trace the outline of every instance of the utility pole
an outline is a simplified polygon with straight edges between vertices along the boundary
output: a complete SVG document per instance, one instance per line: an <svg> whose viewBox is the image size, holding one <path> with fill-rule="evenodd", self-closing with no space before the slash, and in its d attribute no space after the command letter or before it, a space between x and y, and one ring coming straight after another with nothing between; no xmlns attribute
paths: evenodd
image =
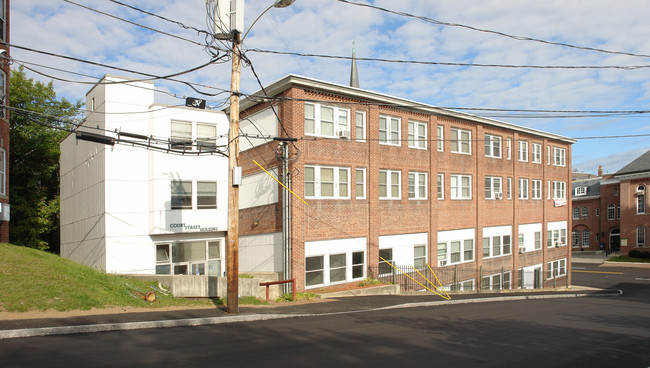
<svg viewBox="0 0 650 368"><path fill-rule="evenodd" d="M239 244L239 182L241 179L241 172L239 168L239 114L240 92L241 46L241 34L234 30L233 35L232 64L230 108L229 150L228 209L228 228L226 242L227 302L227 312L235 314L239 312L238 304Z"/></svg>

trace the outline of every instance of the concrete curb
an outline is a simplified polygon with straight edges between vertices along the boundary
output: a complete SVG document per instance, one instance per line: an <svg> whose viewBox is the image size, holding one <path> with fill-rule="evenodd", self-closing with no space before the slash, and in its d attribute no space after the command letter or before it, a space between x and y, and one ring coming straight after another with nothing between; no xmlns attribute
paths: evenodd
<svg viewBox="0 0 650 368"><path fill-rule="evenodd" d="M312 314L258 314L231 316L186 319L103 324L22 329L0 331L0 340L4 339L73 334L132 330L158 328L186 327L232 323L319 316L356 313L386 310L451 305L469 304L491 302L527 300L568 298L589 297L601 297L620 296L624 293L619 289L617 293L605 293L601 294L587 293L578 293L535 295L506 296L427 302L407 303L391 306L362 310Z"/></svg>

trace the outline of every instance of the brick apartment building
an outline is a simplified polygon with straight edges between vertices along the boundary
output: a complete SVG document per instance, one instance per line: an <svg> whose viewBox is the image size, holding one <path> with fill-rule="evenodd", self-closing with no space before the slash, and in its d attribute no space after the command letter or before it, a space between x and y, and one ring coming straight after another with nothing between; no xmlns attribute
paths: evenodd
<svg viewBox="0 0 650 368"><path fill-rule="evenodd" d="M572 186L573 193L572 212L573 225L572 230L572 245L574 249L618 251L623 255L634 249L648 250L650 245L648 232L650 231L650 211L647 198L647 189L650 185L650 150L612 175L604 175L599 169L598 177L573 181Z"/></svg>
<svg viewBox="0 0 650 368"><path fill-rule="evenodd" d="M10 139L9 128L9 111L4 108L0 108L0 242L9 242L9 236L10 207L9 202L9 169L8 160ZM9 79L10 71L9 46L4 44L0 44L0 84L0 105L4 106L8 104ZM9 44L9 36L10 29L9 24L10 0L0 0L0 41Z"/></svg>
<svg viewBox="0 0 650 368"><path fill-rule="evenodd" d="M330 287L391 273L391 264L426 270L428 263L446 289L457 290L535 288L569 284L571 247L567 246L567 232L571 227L570 191L566 189L571 180L571 144L576 141L558 135L365 90L294 75L290 75L264 88L266 96L260 92L241 100L241 113L243 182L240 191L240 272L277 272L295 278L299 290ZM290 194L284 203L285 192L253 160L290 185L291 190L308 204ZM286 175L281 175L283 146L291 152ZM298 137L296 143L278 143L268 137Z"/></svg>

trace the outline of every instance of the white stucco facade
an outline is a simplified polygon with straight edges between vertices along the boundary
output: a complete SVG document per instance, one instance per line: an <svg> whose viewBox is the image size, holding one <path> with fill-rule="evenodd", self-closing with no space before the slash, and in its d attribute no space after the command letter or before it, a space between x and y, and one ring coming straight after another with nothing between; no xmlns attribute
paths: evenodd
<svg viewBox="0 0 650 368"><path fill-rule="evenodd" d="M206 153L197 154L199 140L213 148L227 145L228 119L224 112L154 104L154 84L150 82L111 83L125 79L107 76L87 93L87 118L79 131L122 138L126 141L151 142L159 148L176 136L181 126L191 137L191 143L185 142L187 154L174 154L118 141L114 146L82 140L71 134L61 142L60 174L61 188L61 256L111 273L130 274L223 274L225 233L227 229L228 161L224 155ZM146 136L148 140L118 136L116 131Z"/></svg>

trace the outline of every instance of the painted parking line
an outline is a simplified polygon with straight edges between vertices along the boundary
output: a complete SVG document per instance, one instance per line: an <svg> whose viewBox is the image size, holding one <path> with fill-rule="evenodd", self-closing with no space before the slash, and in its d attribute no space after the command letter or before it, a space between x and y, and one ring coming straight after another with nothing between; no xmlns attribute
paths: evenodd
<svg viewBox="0 0 650 368"><path fill-rule="evenodd" d="M646 278L635 278L635 280L642 281L650 281L650 279Z"/></svg>
<svg viewBox="0 0 650 368"><path fill-rule="evenodd" d="M587 268L585 267L573 267L570 269L575 270L584 270Z"/></svg>
<svg viewBox="0 0 650 368"><path fill-rule="evenodd" d="M622 272L612 272L596 271L592 271L574 270L572 269L573 272L589 273L606 274L617 274L621 275L625 273Z"/></svg>

